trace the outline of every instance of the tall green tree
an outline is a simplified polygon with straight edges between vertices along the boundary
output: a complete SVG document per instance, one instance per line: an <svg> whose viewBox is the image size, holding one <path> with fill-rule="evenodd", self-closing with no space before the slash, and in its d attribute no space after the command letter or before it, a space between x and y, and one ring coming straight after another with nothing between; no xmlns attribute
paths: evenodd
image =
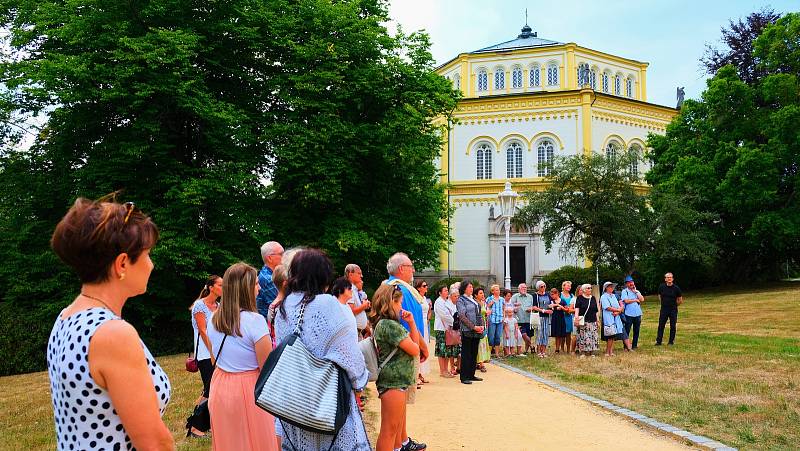
<svg viewBox="0 0 800 451"><path fill-rule="evenodd" d="M550 184L544 191L525 193L527 203L515 214L514 221L530 228L539 227L547 252L551 251L556 243L560 246L562 256L573 255L587 258L597 264L607 264L630 272L641 254L646 251L652 216L644 195L638 192L635 185L638 181L629 169L635 155L626 153L616 156L594 154L557 158L547 179Z"/></svg>
<svg viewBox="0 0 800 451"><path fill-rule="evenodd" d="M0 278L16 281L1 293L0 331L25 330L12 312L26 311L30 323L45 324L76 294L77 282L49 251L48 240L56 223L78 195L93 198L115 191L153 217L163 237L152 253L156 266L145 299L131 302L125 313L156 352L176 351L191 335L174 323L188 321L187 307L195 295L201 278L241 259L260 265L258 246L268 239L324 247L339 263L349 259L373 267L395 250L405 250L424 264L432 261L445 239L441 219L448 213L431 161L441 145L430 119L453 109L457 96L446 80L434 75L425 35L391 36L381 24L388 20L385 1L377 0L226 1L148 0L129 2L110 1L0 0L0 22L9 32L3 39L8 52L0 65L2 83L19 114L46 118L42 131L29 149L5 151L0 161L5 186L0 192ZM32 369L43 364L45 331L10 337L22 346L13 352L32 367L0 366L0 373Z"/></svg>
<svg viewBox="0 0 800 451"><path fill-rule="evenodd" d="M689 196L693 200L690 206L698 211L716 214L719 219L707 228L713 235L713 244L721 250L716 265L718 279L729 281L776 278L781 275L785 264L800 259L800 206L797 195L800 160L800 134L797 126L800 122L800 50L800 14L792 13L781 18L773 25L769 25L753 43L753 60L757 61L759 77L748 82L742 80L734 66L724 66L708 83L708 87L699 101L687 101L664 136L652 136L648 144L652 147L653 168L648 174L648 181L663 192Z"/></svg>

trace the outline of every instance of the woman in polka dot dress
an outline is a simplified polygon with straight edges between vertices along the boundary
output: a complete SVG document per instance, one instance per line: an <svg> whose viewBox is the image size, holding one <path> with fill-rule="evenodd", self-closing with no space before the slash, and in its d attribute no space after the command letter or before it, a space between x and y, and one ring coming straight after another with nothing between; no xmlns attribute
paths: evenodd
<svg viewBox="0 0 800 451"><path fill-rule="evenodd" d="M81 294L57 317L48 342L47 357L58 450L174 449L174 440L161 418L170 397L170 385L166 375L140 339L136 330L121 318L121 311L128 298L144 293L153 267L149 252L158 239L158 231L154 223L131 203L122 204L104 201L91 201L80 197L57 226L51 240L52 248L62 261L74 269L82 282Z"/></svg>

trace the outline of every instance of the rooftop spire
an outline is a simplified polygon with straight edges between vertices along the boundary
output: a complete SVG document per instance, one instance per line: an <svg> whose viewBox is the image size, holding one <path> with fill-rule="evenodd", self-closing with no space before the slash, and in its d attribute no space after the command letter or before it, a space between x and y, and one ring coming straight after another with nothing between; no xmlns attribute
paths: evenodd
<svg viewBox="0 0 800 451"><path fill-rule="evenodd" d="M525 12L525 24L523 28L521 30L521 34L517 36L519 37L518 38L526 39L532 37L537 37L537 33L532 31L532 29L528 24L528 12L526 7Z"/></svg>

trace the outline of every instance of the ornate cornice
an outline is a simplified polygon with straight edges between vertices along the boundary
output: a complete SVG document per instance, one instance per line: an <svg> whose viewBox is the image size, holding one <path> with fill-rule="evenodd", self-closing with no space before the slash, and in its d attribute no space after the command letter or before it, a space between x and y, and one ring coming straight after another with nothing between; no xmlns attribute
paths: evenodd
<svg viewBox="0 0 800 451"><path fill-rule="evenodd" d="M592 114L592 119L601 120L607 122L612 122L624 125L637 126L660 132L665 132L668 121L666 122L658 120L649 120L641 118L605 112L593 111Z"/></svg>
<svg viewBox="0 0 800 451"><path fill-rule="evenodd" d="M527 122L539 120L554 120L577 117L578 109L563 109L561 110L552 110L536 112L529 111L523 112L496 114L489 114L470 116L459 116L457 125L469 125L508 122Z"/></svg>
<svg viewBox="0 0 800 451"><path fill-rule="evenodd" d="M448 191L449 196L484 196L482 197L475 197L451 198L450 203L473 203L486 202L493 203L497 201L497 194L504 189L505 179L493 179L489 180L481 180L461 181L451 182ZM550 181L544 178L521 178L512 180L512 188L519 193L534 191L543 191L551 185ZM645 194L650 191L650 186L644 183L638 183L634 185L635 191L639 194Z"/></svg>

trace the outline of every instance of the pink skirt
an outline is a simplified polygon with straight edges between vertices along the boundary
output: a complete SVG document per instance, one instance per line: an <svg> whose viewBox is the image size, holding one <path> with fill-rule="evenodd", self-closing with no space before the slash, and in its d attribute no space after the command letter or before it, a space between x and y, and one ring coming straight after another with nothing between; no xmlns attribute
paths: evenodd
<svg viewBox="0 0 800 451"><path fill-rule="evenodd" d="M254 390L259 371L255 370L237 373L231 373L218 368L214 372L211 383L212 387L208 404L211 418L212 438L212 449L217 450L231 451L238 450L275 451L279 450L275 429L274 417L254 404Z"/></svg>

